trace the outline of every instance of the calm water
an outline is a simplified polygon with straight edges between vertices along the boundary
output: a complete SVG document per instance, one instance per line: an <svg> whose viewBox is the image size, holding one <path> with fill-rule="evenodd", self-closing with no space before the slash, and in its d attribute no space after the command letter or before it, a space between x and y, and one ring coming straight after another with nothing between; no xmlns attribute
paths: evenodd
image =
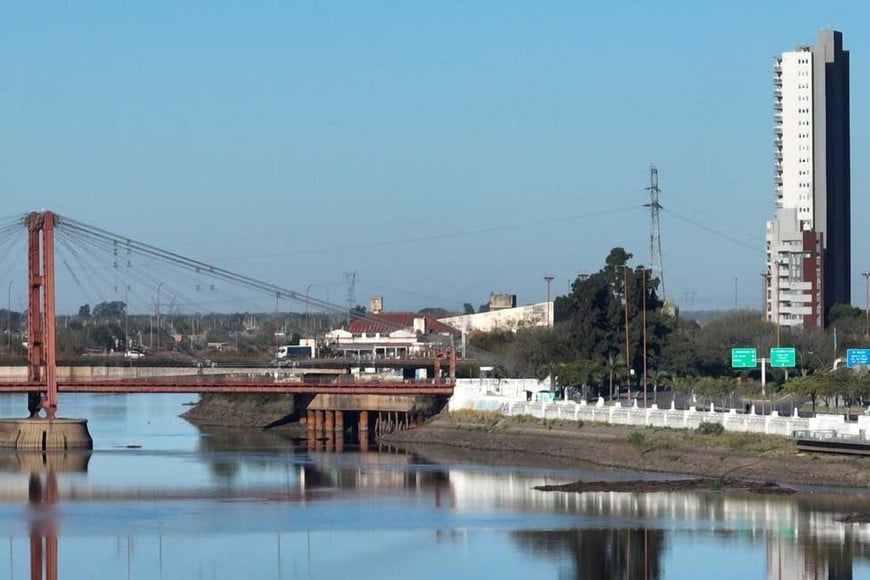
<svg viewBox="0 0 870 580"><path fill-rule="evenodd" d="M57 579L137 579L430 578L442 580L453 578L700 578L866 578L870 579L870 525L846 525L835 518L859 509L870 511L870 501L829 492L783 497L713 493L655 494L592 493L583 495L536 492L535 485L570 481L579 477L625 477L629 474L597 474L435 464L424 457L394 452L307 452L304 443L258 433L201 432L177 417L189 396L85 395L61 397L63 416L88 417L95 447L92 454L50 458L51 472L41 467L41 457L0 454L0 578L31 579L41 571L31 560L32 550L43 547L36 560L56 552ZM24 396L0 396L0 416L22 416Z"/></svg>

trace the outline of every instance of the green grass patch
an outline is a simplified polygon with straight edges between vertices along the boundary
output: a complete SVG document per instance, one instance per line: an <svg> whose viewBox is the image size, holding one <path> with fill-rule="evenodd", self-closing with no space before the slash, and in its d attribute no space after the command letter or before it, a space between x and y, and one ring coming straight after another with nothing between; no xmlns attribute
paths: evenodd
<svg viewBox="0 0 870 580"><path fill-rule="evenodd" d="M496 411L478 411L470 410L463 410L451 411L449 414L449 419L454 422L463 423L467 423L485 426L493 426L504 418L500 412Z"/></svg>

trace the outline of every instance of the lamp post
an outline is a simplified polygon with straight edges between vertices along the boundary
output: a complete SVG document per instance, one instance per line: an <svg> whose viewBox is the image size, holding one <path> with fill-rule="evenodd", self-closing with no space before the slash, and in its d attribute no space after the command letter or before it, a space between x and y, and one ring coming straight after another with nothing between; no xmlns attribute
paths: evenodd
<svg viewBox="0 0 870 580"><path fill-rule="evenodd" d="M547 309L546 314L547 318L546 322L547 328L552 327L552 320L550 300L550 295L551 283L554 278L554 276L550 274L544 276L547 286Z"/></svg>

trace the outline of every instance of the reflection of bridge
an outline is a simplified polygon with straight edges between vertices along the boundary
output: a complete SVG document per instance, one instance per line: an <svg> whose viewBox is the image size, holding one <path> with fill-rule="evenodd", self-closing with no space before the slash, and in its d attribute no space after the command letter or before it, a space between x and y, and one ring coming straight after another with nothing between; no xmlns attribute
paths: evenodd
<svg viewBox="0 0 870 580"><path fill-rule="evenodd" d="M434 378L426 380L363 380L341 376L330 378L303 376L293 380L281 380L280 376L261 375L250 378L217 377L204 375L134 379L120 378L63 380L58 377L55 317L55 228L62 223L74 231L85 231L100 240L122 245L126 252L135 250L214 277L248 286L275 295L277 300L282 294L297 299L302 299L298 294L143 244L133 242L70 220L68 225L51 212L30 213L26 220L28 243L28 307L27 374L25 380L0 383L0 392L19 392L28 394L28 408L31 418L37 418L42 410L50 421L56 418L59 393L252 393L331 395L425 395L450 396L455 376L455 352L451 347L439 350L433 360ZM53 437L41 432L42 447L50 446ZM448 376L442 376L441 362L449 363ZM69 438L61 437L62 445L70 445ZM27 437L38 442L41 435ZM23 438L18 436L9 439L16 441Z"/></svg>

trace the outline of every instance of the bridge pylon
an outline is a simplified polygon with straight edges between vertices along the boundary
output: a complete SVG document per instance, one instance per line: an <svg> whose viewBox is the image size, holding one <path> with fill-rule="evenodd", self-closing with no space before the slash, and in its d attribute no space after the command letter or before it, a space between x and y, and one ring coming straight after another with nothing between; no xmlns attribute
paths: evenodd
<svg viewBox="0 0 870 580"><path fill-rule="evenodd" d="M56 353L54 242L55 214L49 211L30 213L27 217L28 245L28 338L27 345L28 381L46 387L42 392L28 393L28 410L32 419L37 417L42 409L48 419L55 419L58 399Z"/></svg>

